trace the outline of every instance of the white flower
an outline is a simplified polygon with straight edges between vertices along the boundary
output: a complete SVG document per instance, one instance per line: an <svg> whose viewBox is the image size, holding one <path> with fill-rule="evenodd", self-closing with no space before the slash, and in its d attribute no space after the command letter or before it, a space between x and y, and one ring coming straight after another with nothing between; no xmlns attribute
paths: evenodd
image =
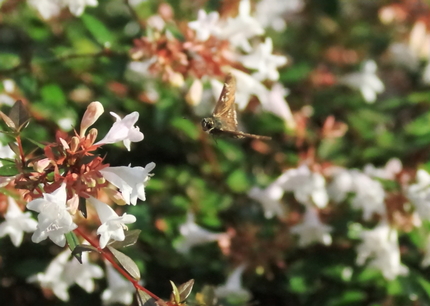
<svg viewBox="0 0 430 306"><path fill-rule="evenodd" d="M238 105L238 109L242 110L246 107L250 99L253 95L257 96L263 107L268 103L269 95L269 91L261 82L257 80L252 76L248 74L238 70L232 69L231 72L236 78L236 102ZM218 97L221 91L221 88L217 93ZM211 82L212 86L214 84Z"/></svg>
<svg viewBox="0 0 430 306"><path fill-rule="evenodd" d="M63 6L61 2L54 0L28 0L28 4L37 10L42 17L43 19L47 20L59 15L61 10Z"/></svg>
<svg viewBox="0 0 430 306"><path fill-rule="evenodd" d="M134 127L134 125L137 121L139 116L139 112L134 112L126 116L122 119L116 114L112 112L109 113L116 118L116 121L103 139L94 144L96 145L109 144L118 142L123 141L125 147L130 151L130 142L138 142L144 139L144 135L140 131L138 127Z"/></svg>
<svg viewBox="0 0 430 306"><path fill-rule="evenodd" d="M404 43L394 43L390 45L389 50L390 54L393 59L394 62L412 71L416 71L418 69L419 65L419 58L415 52L408 45Z"/></svg>
<svg viewBox="0 0 430 306"><path fill-rule="evenodd" d="M29 0L28 2L30 6L31 6L38 10L42 17L46 20L59 15L62 9L67 6L73 15L78 16L82 15L83 11L84 11L86 6L97 6L98 3L97 0Z"/></svg>
<svg viewBox="0 0 430 306"><path fill-rule="evenodd" d="M63 184L51 194L43 193L43 198L33 200L26 205L28 209L38 212L38 223L36 231L32 234L32 241L37 243L49 237L53 242L62 247L65 245L66 241L64 234L68 233L78 227L73 221L72 217L67 209L66 203L67 199L66 186L67 185Z"/></svg>
<svg viewBox="0 0 430 306"><path fill-rule="evenodd" d="M96 210L100 220L102 224L97 231L97 235L100 235L100 247L105 248L111 238L112 239L118 241L123 241L125 237L124 229L126 228L125 224L135 223L136 217L132 215L125 213L122 216L118 216L114 210L108 205L90 196L89 201L93 206Z"/></svg>
<svg viewBox="0 0 430 306"><path fill-rule="evenodd" d="M68 261L64 269L64 276L70 284L76 283L78 285L87 292L89 293L93 292L95 288L94 279L98 279L103 277L104 273L101 267L98 266L89 262L88 252L82 252L82 264L74 258Z"/></svg>
<svg viewBox="0 0 430 306"><path fill-rule="evenodd" d="M298 235L299 237L298 245L301 247L305 247L311 244L316 242L321 243L325 245L330 245L332 241L331 235L329 234L332 230L332 227L324 224L320 221L317 211L314 207L306 206L306 211L302 223L291 227L291 232Z"/></svg>
<svg viewBox="0 0 430 306"><path fill-rule="evenodd" d="M364 265L368 261L367 266L381 271L381 272L386 279L391 280L395 279L399 275L406 275L408 271L407 267L400 263L400 252L398 242L397 231L389 226L384 220L372 230L364 230L361 235L362 243L357 246L357 259L356 261L358 265Z"/></svg>
<svg viewBox="0 0 430 306"><path fill-rule="evenodd" d="M283 17L287 14L295 13L301 11L304 6L303 0L263 0L258 2L255 9L256 13L256 18L264 28L271 27L277 32L283 31L286 27L285 21Z"/></svg>
<svg viewBox="0 0 430 306"><path fill-rule="evenodd" d="M266 189L261 189L257 187L253 187L248 193L249 197L257 201L262 205L264 212L265 218L271 218L275 215L280 218L284 216L284 209L280 201L284 194L284 190L279 186L275 184L272 184L265 188Z"/></svg>
<svg viewBox="0 0 430 306"><path fill-rule="evenodd" d="M372 177L384 179L389 180L394 180L397 174L401 172L402 168L402 164L400 160L396 158L391 158L387 163L384 168L377 168L373 166L375 165L369 164L365 165L363 172L368 175Z"/></svg>
<svg viewBox="0 0 430 306"><path fill-rule="evenodd" d="M305 165L298 167L300 168L287 170L283 175L283 181L279 183L281 183L285 191L293 191L295 197L297 201L303 204L315 204L317 207L322 208L326 206L328 202L328 195L325 186L325 179L321 174L310 171L309 167Z"/></svg>
<svg viewBox="0 0 430 306"><path fill-rule="evenodd" d="M108 288L103 291L102 296L102 300L104 305L116 304L117 303L126 305L130 305L133 300L133 296L136 290L131 282L127 280L121 275L112 267L110 263L106 262L106 272L107 278Z"/></svg>
<svg viewBox="0 0 430 306"><path fill-rule="evenodd" d="M145 183L149 180L150 176L150 172L155 168L155 163L151 162L144 167L133 167L133 168L125 166L113 167L108 167L101 170L100 171L104 178L110 182L118 188L119 188L126 203L129 204L136 205L138 197L141 201L145 201L146 199L144 187L145 187Z"/></svg>
<svg viewBox="0 0 430 306"><path fill-rule="evenodd" d="M286 101L285 97L288 93L288 90L279 83L275 83L272 87L270 91L266 102L262 104L262 108L267 111L270 112L284 120L286 126L290 129L296 129L296 123L293 116L290 108L287 101Z"/></svg>
<svg viewBox="0 0 430 306"><path fill-rule="evenodd" d="M272 39L266 36L265 42L258 44L250 55L241 56L239 60L244 66L248 68L258 70L253 75L256 79L261 81L268 79L274 81L279 80L279 73L277 70L277 68L286 64L288 59L285 56L275 55L272 54L273 50L273 46Z"/></svg>
<svg viewBox="0 0 430 306"><path fill-rule="evenodd" d="M205 41L212 35L216 35L220 33L221 29L218 22L219 20L219 16L218 12L212 12L208 14L203 10L201 8L198 12L198 20L194 21L188 23L188 27L196 31L196 35L197 39L201 41Z"/></svg>
<svg viewBox="0 0 430 306"><path fill-rule="evenodd" d="M340 78L340 83L346 84L352 88L359 89L361 92L365 101L368 103L372 103L376 101L377 94L382 93L385 89L384 83L380 80L376 74L377 67L376 63L372 60L367 60L363 65L363 69L359 72L351 73Z"/></svg>
<svg viewBox="0 0 430 306"><path fill-rule="evenodd" d="M341 169L334 174L333 180L328 188L330 196L337 203L344 201L348 193L355 193L351 205L356 209L363 209L363 220L369 220L375 213L383 216L386 214L385 203L385 192L381 183L378 181L371 178L367 175L355 169L351 170Z"/></svg>
<svg viewBox="0 0 430 306"><path fill-rule="evenodd" d="M264 30L257 20L250 15L251 11L251 5L249 0L241 0L239 6L239 14L234 18L229 18L226 23L222 28L218 36L219 38L224 39L228 39L232 46L239 47L246 52L250 52L252 49L249 43L248 39L257 35L260 35L264 33Z"/></svg>
<svg viewBox="0 0 430 306"><path fill-rule="evenodd" d="M69 299L68 289L71 284L64 276L64 270L66 266L71 253L69 249L66 250L57 255L51 262L44 273L39 273L35 275L31 276L26 280L29 282L35 282L39 283L41 287L47 289L51 289L55 295L59 298L64 301L68 301Z"/></svg>
<svg viewBox="0 0 430 306"><path fill-rule="evenodd" d="M183 238L176 246L177 251L181 253L187 253L193 246L210 242L219 240L220 239L225 238L227 234L223 233L215 233L207 230L203 228L196 224L194 220L194 216L192 213L188 213L186 223L180 225L180 232Z"/></svg>
<svg viewBox="0 0 430 306"><path fill-rule="evenodd" d="M334 200L336 203L340 203L346 199L348 193L352 192L354 189L353 177L352 172L346 169L342 168L334 168L333 171L333 178L330 184L327 189L330 198Z"/></svg>
<svg viewBox="0 0 430 306"><path fill-rule="evenodd" d="M243 264L233 270L231 274L228 277L225 285L220 286L215 289L215 295L220 298L231 297L235 298L239 300L240 299L243 303L249 300L251 296L250 291L242 287L242 280L241 282L242 275L247 265Z"/></svg>
<svg viewBox="0 0 430 306"><path fill-rule="evenodd" d="M86 6L90 6L94 7L98 5L98 1L96 0L63 0L64 4L68 6L71 13L75 16L81 16L84 11Z"/></svg>
<svg viewBox="0 0 430 306"><path fill-rule="evenodd" d="M103 275L103 270L98 266L88 262L88 253L84 252L82 254L82 264L75 259L70 257L71 252L68 248L54 258L44 273L39 273L28 278L29 282L38 282L42 288L51 289L57 297L64 301L68 301L69 299L68 288L75 283L88 292L93 292L95 288L93 278L101 278Z"/></svg>
<svg viewBox="0 0 430 306"><path fill-rule="evenodd" d="M371 218L374 213L384 216L386 213L385 202L385 192L381 183L358 171L353 171L353 181L355 196L352 201L352 207L363 210L363 219L367 221Z"/></svg>
<svg viewBox="0 0 430 306"><path fill-rule="evenodd" d="M407 189L407 195L409 199L414 206L419 216L423 220L430 220L430 174L423 169L419 169L416 174L417 182L418 183L410 185Z"/></svg>
<svg viewBox="0 0 430 306"><path fill-rule="evenodd" d="M0 224L0 237L4 237L5 235L9 235L14 246L17 247L22 243L23 237L24 232L34 232L37 227L37 221L32 218L30 212L23 213L13 198L9 197L8 200L8 209L5 215L5 221Z"/></svg>
<svg viewBox="0 0 430 306"><path fill-rule="evenodd" d="M13 159L15 157L15 153L14 152L10 147L9 145L4 145L6 146L0 146L0 157L3 159ZM4 165L3 164L1 160L0 161L0 167Z"/></svg>

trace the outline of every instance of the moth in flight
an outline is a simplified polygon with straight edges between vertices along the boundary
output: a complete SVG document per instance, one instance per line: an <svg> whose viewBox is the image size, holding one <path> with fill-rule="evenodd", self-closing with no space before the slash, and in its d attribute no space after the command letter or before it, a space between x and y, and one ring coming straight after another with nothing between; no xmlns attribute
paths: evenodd
<svg viewBox="0 0 430 306"><path fill-rule="evenodd" d="M237 125L238 125L237 118L235 101L236 81L233 75L230 72L226 77L224 85L220 96L216 104L213 112L211 116L203 119L201 123L203 131L213 135L222 136L226 136L234 138L247 138L263 140L270 140L271 137L246 133L238 130Z"/></svg>

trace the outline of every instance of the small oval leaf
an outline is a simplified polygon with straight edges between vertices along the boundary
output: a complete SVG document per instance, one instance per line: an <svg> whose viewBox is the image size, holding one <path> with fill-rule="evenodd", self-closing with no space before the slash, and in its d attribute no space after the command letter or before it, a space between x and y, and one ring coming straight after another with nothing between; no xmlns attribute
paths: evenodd
<svg viewBox="0 0 430 306"><path fill-rule="evenodd" d="M136 280L140 280L141 276L140 277L140 272L137 266L132 259L123 253L117 250L110 246L108 246L108 248L117 260L119 263L127 272L132 277Z"/></svg>
<svg viewBox="0 0 430 306"><path fill-rule="evenodd" d="M180 294L180 301L183 302L185 301L191 292L193 288L194 283L194 279L192 279L182 284L178 287L178 290Z"/></svg>
<svg viewBox="0 0 430 306"><path fill-rule="evenodd" d="M170 300L174 302L175 302L176 305L179 305L181 301L180 297L180 293L176 285L171 281L170 281L173 290L171 296Z"/></svg>
<svg viewBox="0 0 430 306"><path fill-rule="evenodd" d="M137 301L139 306L157 306L157 304L155 301L155 299L145 292L139 289L138 289L136 293L136 295Z"/></svg>

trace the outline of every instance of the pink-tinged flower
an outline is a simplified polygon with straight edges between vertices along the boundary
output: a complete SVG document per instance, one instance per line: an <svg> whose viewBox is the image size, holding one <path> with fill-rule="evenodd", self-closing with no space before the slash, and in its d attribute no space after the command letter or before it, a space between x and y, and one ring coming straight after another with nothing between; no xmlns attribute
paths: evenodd
<svg viewBox="0 0 430 306"><path fill-rule="evenodd" d="M197 39L201 41L205 41L212 35L216 35L220 33L221 29L218 22L219 20L219 16L218 12L212 12L208 14L203 10L201 8L198 12L198 16L197 20L188 23L188 27L196 31L196 35Z"/></svg>
<svg viewBox="0 0 430 306"><path fill-rule="evenodd" d="M227 238L227 233L215 233L207 230L196 224L194 220L194 214L188 213L186 222L180 226L180 232L183 238L176 246L177 251L181 253L186 253L193 247L197 245L215 241L222 239Z"/></svg>
<svg viewBox="0 0 430 306"><path fill-rule="evenodd" d="M264 30L260 24L255 18L251 16L251 5L249 0L241 0L239 6L239 14L234 18L229 18L224 26L223 25L218 37L222 39L228 39L231 45L236 47L240 47L244 51L249 53L252 49L249 43L248 39L254 37L254 36L263 34Z"/></svg>
<svg viewBox="0 0 430 306"><path fill-rule="evenodd" d="M64 234L68 233L78 227L73 221L72 217L70 214L66 205L67 198L66 185L63 184L51 194L43 193L43 198L39 198L27 203L27 208L39 213L38 218L38 223L36 231L32 234L32 241L37 243L49 237L53 242L62 247L65 245L66 241Z"/></svg>
<svg viewBox="0 0 430 306"><path fill-rule="evenodd" d="M279 73L277 68L286 64L288 59L285 56L275 55L272 54L273 50L273 44L271 38L267 37L264 43L261 43L255 47L255 48L251 53L247 55L241 56L239 60L244 66L248 68L258 70L253 75L257 80L262 81L268 79L274 81L279 80Z"/></svg>
<svg viewBox="0 0 430 306"><path fill-rule="evenodd" d="M106 262L106 269L107 281L108 287L103 292L101 297L104 305L118 304L130 305L133 300L133 296L136 290L131 282L127 280L121 275L112 267L110 263Z"/></svg>
<svg viewBox="0 0 430 306"><path fill-rule="evenodd" d="M316 209L312 207L306 206L306 210L303 221L302 223L291 227L291 232L298 235L299 237L298 245L301 247L305 247L313 243L321 243L325 245L330 245L332 241L331 235L329 234L332 230L332 227L324 224L320 221L318 214Z"/></svg>
<svg viewBox="0 0 430 306"><path fill-rule="evenodd" d="M9 197L8 200L8 208L6 214L4 215L5 221L0 224L0 237L4 237L5 235L9 235L14 246L17 247L22 243L24 232L34 232L37 227L37 221L32 218L30 212L22 212L13 198Z"/></svg>
<svg viewBox="0 0 430 306"><path fill-rule="evenodd" d="M244 288L243 289L241 277L247 265L242 264L235 268L232 272L228 277L226 282L224 285L220 286L215 289L215 295L219 298L227 298L246 303L251 297L250 291Z"/></svg>
<svg viewBox="0 0 430 306"><path fill-rule="evenodd" d="M367 103L374 103L376 100L377 94L381 93L386 89L383 83L376 74L377 68L376 64L373 60L369 60L364 62L363 66L360 72L355 72L344 76L339 79L340 83L347 85L352 88L360 90L362 95L364 99Z"/></svg>
<svg viewBox="0 0 430 306"><path fill-rule="evenodd" d="M144 139L144 134L140 132L139 128L134 126L137 121L139 116L139 112L134 112L126 116L122 119L116 114L112 112L109 113L116 118L116 121L103 139L94 144L99 145L115 143L121 141L123 141L125 147L130 151L130 142L138 142Z"/></svg>
<svg viewBox="0 0 430 306"><path fill-rule="evenodd" d="M110 239L118 241L122 241L125 239L125 235L124 231L127 227L124 225L136 222L136 217L132 215L125 213L121 216L120 216L108 205L90 196L89 201L93 206L96 210L100 220L102 224L97 231L97 235L100 235L100 247L103 248L107 245Z"/></svg>
<svg viewBox="0 0 430 306"><path fill-rule="evenodd" d="M373 229L369 230L364 230L361 234L362 242L357 247L357 259L356 261L358 265L364 265L367 261L367 266L381 271L384 277L388 280L394 280L399 275L406 275L408 272L408 268L401 263L400 256L400 251L398 243L398 238L397 231L389 226L386 221L383 221Z"/></svg>
<svg viewBox="0 0 430 306"><path fill-rule="evenodd" d="M95 288L93 278L97 279L103 277L103 270L98 266L88 262L88 253L82 253L82 264L78 262L75 258L71 257L71 251L66 249L55 257L49 265L44 273L39 273L35 275L31 276L26 280L29 282L36 282L43 288L52 290L57 297L64 301L68 301L69 297L68 288L76 283L87 292L93 292Z"/></svg>
<svg viewBox="0 0 430 306"><path fill-rule="evenodd" d="M278 185L276 181L267 187L265 189L261 189L257 187L253 187L248 193L249 197L257 201L262 205L264 212L265 218L271 218L276 215L277 217L282 218L284 215L284 207L280 201L284 194L284 191L281 186Z"/></svg>
<svg viewBox="0 0 430 306"><path fill-rule="evenodd" d="M128 204L136 205L138 197L142 202L146 200L145 192L144 188L146 183L150 178L150 173L155 167L155 163L151 162L144 167L129 167L125 166L113 167L108 167L101 170L100 171L104 178L115 186L120 189L125 202Z"/></svg>

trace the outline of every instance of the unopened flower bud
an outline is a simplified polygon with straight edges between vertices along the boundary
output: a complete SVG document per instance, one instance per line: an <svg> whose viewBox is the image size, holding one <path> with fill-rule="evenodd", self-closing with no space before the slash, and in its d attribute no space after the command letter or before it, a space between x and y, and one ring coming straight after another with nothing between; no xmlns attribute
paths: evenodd
<svg viewBox="0 0 430 306"><path fill-rule="evenodd" d="M114 203L122 206L127 204L122 195L118 190L116 190L106 187L108 188L104 188L103 190Z"/></svg>
<svg viewBox="0 0 430 306"><path fill-rule="evenodd" d="M69 212L73 215L75 214L78 209L79 205L79 196L76 194L74 194L67 202Z"/></svg>
<svg viewBox="0 0 430 306"><path fill-rule="evenodd" d="M39 160L35 162L33 167L38 173L42 173L50 164L50 159L46 158Z"/></svg>
<svg viewBox="0 0 430 306"><path fill-rule="evenodd" d="M175 72L174 72L169 75L169 81L172 86L179 87L183 86L184 82L184 78L183 78L182 74Z"/></svg>
<svg viewBox="0 0 430 306"><path fill-rule="evenodd" d="M96 139L98 134L98 130L94 128L90 130L87 136L87 140L88 138L91 144L93 144L94 143Z"/></svg>
<svg viewBox="0 0 430 306"><path fill-rule="evenodd" d="M91 179L87 179L86 182L86 186L90 188L92 188L96 187L97 184L95 179L93 178L89 178Z"/></svg>
<svg viewBox="0 0 430 306"><path fill-rule="evenodd" d="M89 127L95 123L95 122L100 116L104 111L104 109L101 103L97 101L96 101L89 104L85 113L82 119L80 127L80 136L82 137L84 136L86 131Z"/></svg>
<svg viewBox="0 0 430 306"><path fill-rule="evenodd" d="M186 100L190 105L195 106L196 106L201 102L203 90L203 86L201 80L199 79L195 79L188 92L186 96Z"/></svg>
<svg viewBox="0 0 430 306"><path fill-rule="evenodd" d="M70 145L70 149L72 152L76 152L79 146L80 141L78 137L74 136L71 138Z"/></svg>

